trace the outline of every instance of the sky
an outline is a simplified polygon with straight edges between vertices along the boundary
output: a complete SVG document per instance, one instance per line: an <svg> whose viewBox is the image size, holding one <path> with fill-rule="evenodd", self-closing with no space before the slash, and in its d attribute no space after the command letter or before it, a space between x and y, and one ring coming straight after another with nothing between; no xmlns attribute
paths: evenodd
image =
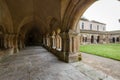
<svg viewBox="0 0 120 80"><path fill-rule="evenodd" d="M116 0L99 0L97 1L88 8L83 15L83 17L84 17L90 20L95 20L106 24L106 30L109 31L116 30L120 30L120 21L119 23L120 15L120 1Z"/></svg>

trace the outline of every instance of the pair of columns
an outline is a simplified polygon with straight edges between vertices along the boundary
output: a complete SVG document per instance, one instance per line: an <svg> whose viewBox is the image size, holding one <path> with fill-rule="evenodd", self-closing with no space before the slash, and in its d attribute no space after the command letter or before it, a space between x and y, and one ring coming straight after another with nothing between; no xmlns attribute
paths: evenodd
<svg viewBox="0 0 120 80"><path fill-rule="evenodd" d="M54 47L57 48L55 50L58 48L58 46L59 46L58 44L62 44L61 45L61 51L57 52L56 50L55 52L57 53L54 54L58 54L59 59L60 59L66 62L75 62L81 60L81 55L79 51L80 42L79 41L79 35L76 33L60 33L61 41L60 40L61 43L58 42L60 41L56 40L55 41L55 36L48 36L50 37L49 40L50 43L48 47L50 48L50 50L54 49L53 45L54 46L55 43L57 46ZM43 40L43 44L45 44L46 40L45 42L45 37Z"/></svg>
<svg viewBox="0 0 120 80"><path fill-rule="evenodd" d="M18 40L17 42L18 38L16 34L5 34L4 37L4 48L9 49L13 49L13 53L17 53L18 51Z"/></svg>
<svg viewBox="0 0 120 80"><path fill-rule="evenodd" d="M50 36L44 36L43 39L43 44L46 46L51 48L52 49L60 50L61 46L61 39L59 35L52 35Z"/></svg>

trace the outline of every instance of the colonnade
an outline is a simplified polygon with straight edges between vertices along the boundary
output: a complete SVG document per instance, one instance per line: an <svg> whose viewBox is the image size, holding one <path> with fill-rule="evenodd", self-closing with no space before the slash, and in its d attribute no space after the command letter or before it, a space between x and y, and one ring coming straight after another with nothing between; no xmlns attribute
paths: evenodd
<svg viewBox="0 0 120 80"><path fill-rule="evenodd" d="M88 35L90 36L81 35L80 38L80 44L97 44L102 43L100 44L107 43L107 39L108 40L106 36L102 35Z"/></svg>
<svg viewBox="0 0 120 80"><path fill-rule="evenodd" d="M106 34L104 35L100 34L98 35L88 35L90 36L85 35L81 35L80 38L80 44L98 44L111 43L120 43L120 36L115 37L117 36L111 36Z"/></svg>
<svg viewBox="0 0 120 80"><path fill-rule="evenodd" d="M47 50L55 54L59 59L64 61L67 62L73 62L78 61L82 58L81 57L79 50L79 38L78 34L65 33L61 33L57 34L53 33L54 34L48 34L43 36L43 46L47 49L49 49Z"/></svg>

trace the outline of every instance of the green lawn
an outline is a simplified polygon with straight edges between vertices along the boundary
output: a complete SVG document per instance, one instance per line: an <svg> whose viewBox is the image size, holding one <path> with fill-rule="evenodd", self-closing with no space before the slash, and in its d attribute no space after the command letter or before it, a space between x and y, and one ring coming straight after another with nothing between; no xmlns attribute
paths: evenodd
<svg viewBox="0 0 120 80"><path fill-rule="evenodd" d="M81 45L80 47L80 51L83 52L91 54L93 54L105 57L117 60L120 60L120 44L92 44L90 45Z"/></svg>

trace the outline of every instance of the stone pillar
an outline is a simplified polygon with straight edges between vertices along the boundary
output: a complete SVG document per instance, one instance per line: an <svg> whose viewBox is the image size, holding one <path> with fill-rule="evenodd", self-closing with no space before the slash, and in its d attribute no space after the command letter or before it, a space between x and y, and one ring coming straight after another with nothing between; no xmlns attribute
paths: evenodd
<svg viewBox="0 0 120 80"><path fill-rule="evenodd" d="M8 45L7 39L8 41L8 36L9 35L5 34L4 41L4 47L7 48L8 48L7 43Z"/></svg>
<svg viewBox="0 0 120 80"><path fill-rule="evenodd" d="M15 34L13 40L14 49L14 53L18 53L19 52L18 47L18 36L19 35Z"/></svg>
<svg viewBox="0 0 120 80"><path fill-rule="evenodd" d="M45 36L43 36L43 44L45 47Z"/></svg>
<svg viewBox="0 0 120 80"><path fill-rule="evenodd" d="M90 33L87 40L88 44L91 44L91 38Z"/></svg>
<svg viewBox="0 0 120 80"><path fill-rule="evenodd" d="M50 47L50 39L48 35L47 38L47 46Z"/></svg>
<svg viewBox="0 0 120 80"><path fill-rule="evenodd" d="M56 39L54 34L52 37L53 44L52 48L55 49L56 49Z"/></svg>
<svg viewBox="0 0 120 80"><path fill-rule="evenodd" d="M61 56L62 60L63 60L67 62L74 62L82 60L81 59L81 55L79 51L79 37L77 33L63 33L61 34L62 42L62 58Z"/></svg>
<svg viewBox="0 0 120 80"><path fill-rule="evenodd" d="M22 49L23 48L22 39L20 38L19 44L19 48Z"/></svg>
<svg viewBox="0 0 120 80"><path fill-rule="evenodd" d="M25 43L24 36L22 35L20 35L18 39L19 41L19 49L21 49L25 48L25 44L24 41Z"/></svg>
<svg viewBox="0 0 120 80"><path fill-rule="evenodd" d="M50 40L50 47L52 50L53 46L53 36L51 35L49 36Z"/></svg>
<svg viewBox="0 0 120 80"><path fill-rule="evenodd" d="M100 35L100 43L103 44L103 35Z"/></svg>
<svg viewBox="0 0 120 80"><path fill-rule="evenodd" d="M10 43L11 39L10 41L10 35L6 34L4 38L4 47L6 48L10 48Z"/></svg>
<svg viewBox="0 0 120 80"><path fill-rule="evenodd" d="M9 33L8 38L8 48L11 48L11 35Z"/></svg>
<svg viewBox="0 0 120 80"><path fill-rule="evenodd" d="M59 35L57 33L56 38L56 50L59 50L60 52L61 48L61 39Z"/></svg>
<svg viewBox="0 0 120 80"><path fill-rule="evenodd" d="M94 34L94 43L97 44L97 38Z"/></svg>

